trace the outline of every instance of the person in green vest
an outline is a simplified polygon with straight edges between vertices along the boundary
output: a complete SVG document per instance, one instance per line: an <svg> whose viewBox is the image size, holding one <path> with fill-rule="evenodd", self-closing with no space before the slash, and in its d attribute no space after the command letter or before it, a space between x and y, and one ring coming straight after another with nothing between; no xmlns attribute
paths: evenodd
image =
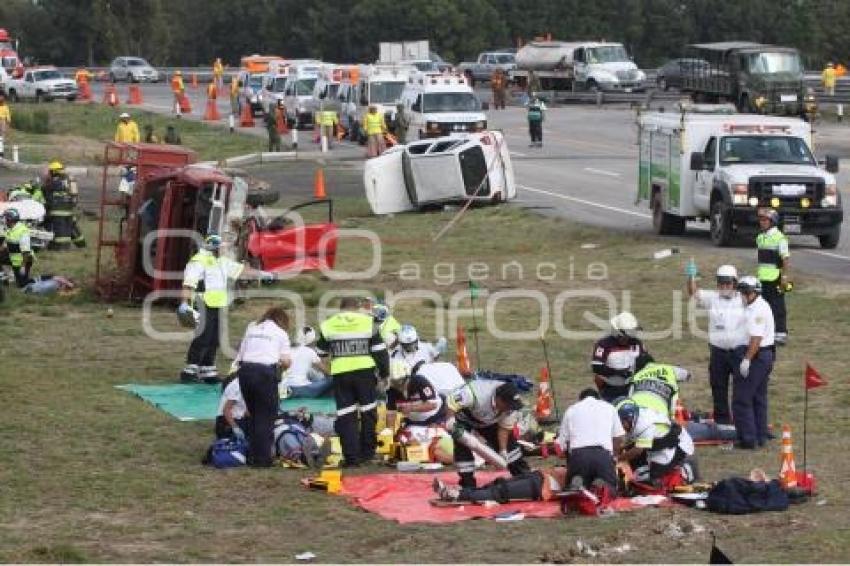
<svg viewBox="0 0 850 566"><path fill-rule="evenodd" d="M268 136L268 152L278 152L282 151L281 146L281 138L277 128L277 123L273 111L266 111L264 115L264 123Z"/></svg>
<svg viewBox="0 0 850 566"><path fill-rule="evenodd" d="M203 381L207 383L217 383L219 379L216 361L221 325L221 313L229 304L229 281L244 278L256 277L265 281L274 280L273 274L248 267L221 254L222 240L219 235L211 234L204 239L204 247L191 257L184 271L182 301L177 310L178 317L183 319L194 314L191 304L195 295L199 295L202 309L201 328L196 334L189 347L187 355L187 363L180 375L180 380L184 382Z"/></svg>
<svg viewBox="0 0 850 566"><path fill-rule="evenodd" d="M784 346L788 337L785 292L789 285L788 271L790 267L790 252L788 239L779 228L779 215L776 210L768 208L759 211L759 222L760 232L756 239L758 258L757 278L761 282L762 296L770 306L774 316L775 324L775 344Z"/></svg>
<svg viewBox="0 0 850 566"><path fill-rule="evenodd" d="M529 130L531 141L530 147L534 147L543 148L543 124L545 117L545 113L546 107L544 102L535 95L533 95L528 103L527 112L527 119L529 126Z"/></svg>
<svg viewBox="0 0 850 566"><path fill-rule="evenodd" d="M343 467L355 467L373 460L377 441L375 429L377 421L377 378L386 379L389 374L389 359L387 347L372 317L360 310L360 300L354 297L343 297L340 304L340 311L320 324L317 348L320 357L330 357L329 370L335 384L333 388L337 407L335 429L339 436L344 459Z"/></svg>
<svg viewBox="0 0 850 566"><path fill-rule="evenodd" d="M32 182L26 182L12 189L9 195L9 201L24 200L33 200L43 205L46 203L41 185L37 181L34 185Z"/></svg>
<svg viewBox="0 0 850 566"><path fill-rule="evenodd" d="M334 138L334 132L339 120L336 112L332 110L322 110L319 114L320 135L327 137L327 146L329 150L332 147Z"/></svg>
<svg viewBox="0 0 850 566"><path fill-rule="evenodd" d="M690 380L690 372L682 368L667 364L656 363L652 356L648 354L643 354L636 359L634 375L629 380L629 392L628 397L640 406L650 409L661 415L668 415L671 420L675 418L676 407L679 393L679 382Z"/></svg>
<svg viewBox="0 0 850 566"><path fill-rule="evenodd" d="M398 346L398 335L401 330L402 326L399 322L390 312L389 308L385 304L379 303L372 306L371 311L372 316L382 338L391 352Z"/></svg>
<svg viewBox="0 0 850 566"><path fill-rule="evenodd" d="M0 265L10 265L13 271L17 285L20 289L32 282L30 273L34 260L30 242L30 231L26 224L20 221L19 212L13 208L9 208L4 212L5 230L0 237Z"/></svg>

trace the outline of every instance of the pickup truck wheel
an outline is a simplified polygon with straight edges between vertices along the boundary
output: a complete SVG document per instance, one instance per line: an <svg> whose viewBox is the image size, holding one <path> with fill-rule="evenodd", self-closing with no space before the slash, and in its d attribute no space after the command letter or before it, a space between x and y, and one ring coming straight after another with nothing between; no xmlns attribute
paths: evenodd
<svg viewBox="0 0 850 566"><path fill-rule="evenodd" d="M35 98L35 102L38 103L44 102L45 100L44 94L41 92L36 92Z"/></svg>
<svg viewBox="0 0 850 566"><path fill-rule="evenodd" d="M280 197L279 191L274 189L261 189L263 190L252 189L247 192L246 197L246 203L251 206L265 206L270 205L278 201Z"/></svg>
<svg viewBox="0 0 850 566"><path fill-rule="evenodd" d="M717 246L723 247L731 244L732 236L731 220L728 206L722 200L718 200L711 206L710 225L710 234L712 242Z"/></svg>
<svg viewBox="0 0 850 566"><path fill-rule="evenodd" d="M662 91L666 91L669 89L669 85L668 85L666 80L664 77L660 77L657 81L657 86L658 90Z"/></svg>
<svg viewBox="0 0 850 566"><path fill-rule="evenodd" d="M586 84L586 86L587 90L594 93L599 92L600 89L598 84L597 84L595 80L591 79L589 79Z"/></svg>
<svg viewBox="0 0 850 566"><path fill-rule="evenodd" d="M840 237L840 225L832 229L826 234L818 236L819 242L822 248L827 249L835 249L839 243Z"/></svg>
<svg viewBox="0 0 850 566"><path fill-rule="evenodd" d="M10 90L9 93L9 100L14 103L19 102L19 98L16 91L14 90Z"/></svg>
<svg viewBox="0 0 850 566"><path fill-rule="evenodd" d="M673 215L664 212L660 194L656 194L653 199L652 212L652 218L654 231L660 235L683 235L686 225L686 219Z"/></svg>

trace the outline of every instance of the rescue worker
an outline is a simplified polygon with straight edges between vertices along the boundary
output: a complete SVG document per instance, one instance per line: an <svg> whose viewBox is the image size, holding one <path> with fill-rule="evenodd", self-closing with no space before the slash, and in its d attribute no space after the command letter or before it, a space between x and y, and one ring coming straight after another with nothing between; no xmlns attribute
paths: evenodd
<svg viewBox="0 0 850 566"><path fill-rule="evenodd" d="M322 136L326 138L328 149L332 147L332 142L334 139L334 135L335 129L338 124L338 117L336 111L332 110L319 110L320 141Z"/></svg>
<svg viewBox="0 0 850 566"><path fill-rule="evenodd" d="M832 62L829 62L823 70L821 78L824 90L824 94L828 96L835 96L835 89L837 74Z"/></svg>
<svg viewBox="0 0 850 566"><path fill-rule="evenodd" d="M395 133L398 144L407 144L406 138L410 124L410 121L405 110L403 103L398 103L397 105Z"/></svg>
<svg viewBox="0 0 850 566"><path fill-rule="evenodd" d="M164 143L174 145L181 145L182 141L174 125L168 125L166 129L166 133L163 139Z"/></svg>
<svg viewBox="0 0 850 566"><path fill-rule="evenodd" d="M241 111L240 105L239 94L239 82L237 76L234 75L231 79L229 92L230 96L231 112L232 116L239 116Z"/></svg>
<svg viewBox="0 0 850 566"><path fill-rule="evenodd" d="M533 95L529 102L527 110L527 118L529 127L529 131L531 140L530 147L534 147L543 148L543 124L545 117L546 104L535 95Z"/></svg>
<svg viewBox="0 0 850 566"><path fill-rule="evenodd" d="M628 391L627 381L633 373L635 362L639 356L647 353L642 341L636 336L640 328L637 320L631 312L621 312L610 320L611 332L595 343L592 357L591 366L594 376L595 383L602 399L608 402L612 402L616 399L627 395Z"/></svg>
<svg viewBox="0 0 850 566"><path fill-rule="evenodd" d="M248 416L246 435L248 439L247 464L256 467L270 467L272 463L273 431L275 419L279 411L279 401L278 384L282 369L288 367L291 363L290 341L287 333L290 321L283 307L270 307L259 320L248 325L235 360L240 390L246 405Z"/></svg>
<svg viewBox="0 0 850 566"><path fill-rule="evenodd" d="M193 295L200 295L202 314L200 327L189 347L187 354L187 363L180 375L180 380L186 382L195 382L199 380L209 383L217 383L219 379L216 361L221 326L220 313L229 303L228 280L257 276L264 280L273 279L273 275L267 272L255 270L221 255L222 238L215 234L211 234L204 239L204 247L191 257L184 271L181 303L177 310L178 316L183 317L192 312Z"/></svg>
<svg viewBox="0 0 850 566"><path fill-rule="evenodd" d="M446 347L446 342L445 338L441 338L436 345L420 340L416 328L411 325L402 325L398 332L398 348L392 351L391 357L405 362L411 369L419 364L429 364L435 362Z"/></svg>
<svg viewBox="0 0 850 566"><path fill-rule="evenodd" d="M154 128L152 124L146 124L143 128L144 134L143 141L146 143L157 144L161 142L160 138L154 133Z"/></svg>
<svg viewBox="0 0 850 566"><path fill-rule="evenodd" d="M641 406L649 408L656 412L668 415L671 419L675 418L679 392L679 382L690 380L690 372L682 368L673 365L656 363L650 354L643 354L635 361L635 373L629 380L629 391L628 396Z"/></svg>
<svg viewBox="0 0 850 566"><path fill-rule="evenodd" d="M136 143L140 142L140 135L137 123L132 119L129 113L124 112L120 114L118 123L114 138L114 142L125 143Z"/></svg>
<svg viewBox="0 0 850 566"><path fill-rule="evenodd" d="M12 268L17 286L21 289L33 281L30 274L34 260L34 255L31 248L30 231L27 225L20 220L20 214L16 208L8 208L3 214L5 222L5 230L0 236L0 266L8 264Z"/></svg>
<svg viewBox="0 0 850 566"><path fill-rule="evenodd" d="M266 110L264 113L264 124L267 131L268 139L268 152L281 152L281 140L280 133L278 132L276 120L274 114Z"/></svg>
<svg viewBox="0 0 850 566"><path fill-rule="evenodd" d="M223 88L223 82L224 66L220 58L216 58L214 62L212 67L213 75L214 80L213 83L217 88Z"/></svg>
<svg viewBox="0 0 850 566"><path fill-rule="evenodd" d="M785 345L788 336L785 294L789 284L788 272L790 267L790 250L788 238L779 230L779 215L776 210L768 208L759 211L759 224L760 232L756 239L758 254L757 277L761 284L761 294L770 306L775 321L776 345Z"/></svg>
<svg viewBox="0 0 850 566"><path fill-rule="evenodd" d="M373 459L376 447L377 397L377 378L386 379L389 374L389 360L387 348L371 316L359 311L360 301L353 297L345 297L341 300L340 311L320 324L317 348L320 357L330 356L329 370L334 382L333 386L337 409L337 416L334 427L339 436L344 459L343 467L356 467Z"/></svg>
<svg viewBox="0 0 850 566"><path fill-rule="evenodd" d="M614 456L620 453L625 434L616 410L611 404L601 400L596 390L589 388L580 393L578 402L572 405L565 411L556 441L567 454L567 484L571 490L602 483L613 493L617 492L617 475Z"/></svg>
<svg viewBox="0 0 850 566"><path fill-rule="evenodd" d="M42 188L39 182L37 180L33 182L25 182L14 189L9 195L9 201L22 200L33 200L43 205L45 204L45 200Z"/></svg>
<svg viewBox="0 0 850 566"><path fill-rule="evenodd" d="M178 69L174 71L174 73L171 79L170 85L174 98L174 115L179 118L182 114L181 105L181 101L185 93L185 85L182 76L182 71Z"/></svg>
<svg viewBox="0 0 850 566"><path fill-rule="evenodd" d="M398 334L401 329L401 325L395 317L390 312L389 308L386 305L378 303L371 307L370 312L375 324L378 328L381 337L388 346L389 351L393 351L398 346Z"/></svg>
<svg viewBox="0 0 850 566"><path fill-rule="evenodd" d="M78 247L85 247L86 241L79 228L76 216L76 209L78 197L78 188L75 180L67 175L63 164L58 161L53 161L49 164L47 177L42 185L46 204L46 223L54 235L50 245L51 249L68 249L72 243Z"/></svg>
<svg viewBox="0 0 850 566"><path fill-rule="evenodd" d="M387 426L393 429L397 412L404 416L400 428L405 429L404 433L420 442L430 442L430 438L420 438L423 432L427 433L427 428L445 422L446 418L446 403L435 385L422 375L416 372L411 373L410 368L402 361L396 360L391 362L390 378L389 382L390 386L387 392Z"/></svg>
<svg viewBox="0 0 850 566"><path fill-rule="evenodd" d="M4 94L0 92L0 157L5 156L5 147L6 137L11 125L11 113L10 108L6 101Z"/></svg>
<svg viewBox="0 0 850 566"><path fill-rule="evenodd" d="M494 109L505 109L506 87L506 77L504 71L500 68L495 69L490 78Z"/></svg>
<svg viewBox="0 0 850 566"><path fill-rule="evenodd" d="M770 438L768 427L768 385L775 358L775 330L773 314L767 302L760 296L761 284L756 278L748 276L741 279L737 287L745 308L745 318L748 341L747 346L739 348L740 365L733 379L732 412L739 440L737 447L745 449L752 449L764 445Z"/></svg>
<svg viewBox="0 0 850 566"><path fill-rule="evenodd" d="M732 423L729 401L729 383L739 363L736 351L747 343L746 329L744 319L744 309L736 288L738 277L736 268L731 265L721 265L716 272L716 290L708 290L700 289L696 281L696 265L691 263L686 270L688 296L696 298L697 304L708 311L709 319L708 337L710 354L708 371L713 403L713 419L717 425L728 425Z"/></svg>
<svg viewBox="0 0 850 566"><path fill-rule="evenodd" d="M693 464L694 444L688 432L670 420L667 415L658 413L649 408L641 406L633 400L626 398L617 404L617 411L626 434L624 448L617 458L621 461L627 463L631 466L638 481L651 483L656 486L691 483L696 479L696 471Z"/></svg>
<svg viewBox="0 0 850 566"><path fill-rule="evenodd" d="M519 420L519 412L524 406L519 392L513 383L490 380L472 380L454 391L447 396L447 416L446 427L456 441L454 449L454 462L460 479L459 484L461 488L475 488L477 485L475 477L475 462L472 450L457 440L467 431L478 435L491 448L498 452L507 463L507 468L512 476L522 475L530 471L512 430Z"/></svg>
<svg viewBox="0 0 850 566"><path fill-rule="evenodd" d="M387 128L383 114L378 112L378 108L374 105L370 105L367 113L364 118L364 126L367 139L367 153L368 157L376 157L382 154L385 148L383 135L387 132Z"/></svg>

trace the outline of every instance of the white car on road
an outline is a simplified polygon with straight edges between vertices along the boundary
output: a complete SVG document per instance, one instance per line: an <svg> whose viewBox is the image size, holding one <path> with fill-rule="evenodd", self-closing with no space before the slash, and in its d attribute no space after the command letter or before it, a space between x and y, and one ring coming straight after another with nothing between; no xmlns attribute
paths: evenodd
<svg viewBox="0 0 850 566"><path fill-rule="evenodd" d="M137 57L118 57L111 62L109 76L111 81L115 82L120 80L130 82L159 82L160 78L159 72L155 69L144 59Z"/></svg>

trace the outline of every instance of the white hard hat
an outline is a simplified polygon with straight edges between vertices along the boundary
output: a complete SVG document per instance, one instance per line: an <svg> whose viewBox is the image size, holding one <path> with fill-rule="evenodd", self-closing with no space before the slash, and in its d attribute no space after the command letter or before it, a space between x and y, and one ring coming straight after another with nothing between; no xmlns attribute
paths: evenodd
<svg viewBox="0 0 850 566"><path fill-rule="evenodd" d="M732 265L726 264L719 267L716 273L717 279L727 279L738 280L738 274L736 268Z"/></svg>
<svg viewBox="0 0 850 566"><path fill-rule="evenodd" d="M316 334L314 329L310 326L306 326L300 329L299 329L296 335L296 342L300 345L304 346L308 346L316 341Z"/></svg>
<svg viewBox="0 0 850 566"><path fill-rule="evenodd" d="M398 333L398 339L399 343L404 344L412 344L418 340L418 334L415 328L411 325L403 325Z"/></svg>
<svg viewBox="0 0 850 566"><path fill-rule="evenodd" d="M760 281L756 277L752 276L744 276L739 282L737 286L738 291L745 293L754 292L760 294L762 290Z"/></svg>
<svg viewBox="0 0 850 566"><path fill-rule="evenodd" d="M119 118L122 119L128 119L130 118L130 114L126 112L124 112L120 114Z"/></svg>
<svg viewBox="0 0 850 566"><path fill-rule="evenodd" d="M631 312L625 311L613 317L610 322L611 326L614 331L631 337L639 328L638 322L635 316Z"/></svg>
<svg viewBox="0 0 850 566"><path fill-rule="evenodd" d="M403 379L409 376L410 372L410 367L405 361L401 360L393 360L390 365L390 372L389 379L392 383Z"/></svg>

